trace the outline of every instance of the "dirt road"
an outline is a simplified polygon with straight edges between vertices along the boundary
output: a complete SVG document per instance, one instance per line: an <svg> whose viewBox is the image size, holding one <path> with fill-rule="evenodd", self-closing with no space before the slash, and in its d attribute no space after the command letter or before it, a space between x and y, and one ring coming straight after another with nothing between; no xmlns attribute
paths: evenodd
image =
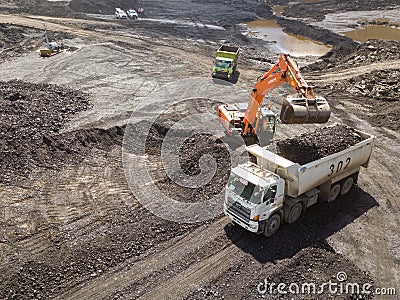
<svg viewBox="0 0 400 300"><path fill-rule="evenodd" d="M189 77L208 77L215 49L227 32L218 28L197 31L186 26L169 25L177 30L176 37L171 40L171 28L165 29L153 22L143 23L151 27L141 28L136 24L127 25L117 21L59 18L42 16L0 15L0 23L29 26L40 29L44 20L50 30L65 32L75 37L65 41L79 49L73 53L64 52L48 59L40 59L37 52L28 52L1 63L0 80L19 79L35 83L53 83L90 93L91 108L74 114L58 133L61 140L64 134L75 134L77 146L72 144L73 154L65 153L71 159L50 168L39 167L15 184L0 183L0 235L1 279L0 294L2 299L24 298L29 299L49 298L64 299L244 299L263 298L256 286L266 278L288 282L326 282L341 271L347 273L349 282L371 283L376 287L399 287L400 243L399 195L400 177L398 166L400 147L398 130L393 129L388 118L380 126L373 120L376 116L370 106L382 102L374 89L369 90L367 85L372 80L383 82L391 91L386 97L380 112L392 113L392 104L398 105L397 84L388 76L399 73L400 63L398 56L380 61L365 61L356 58L363 50L358 49L347 61L342 57L333 64L336 68L324 67L333 61L317 63L305 73L306 79L317 84L317 91L326 96L334 108L331 122L342 122L377 135L377 144L369 168L361 171L359 185L351 193L333 203L315 205L297 224L283 226L275 236L269 239L253 235L230 223L222 214L211 220L197 224L180 224L164 220L150 213L133 196L124 174L121 151L122 131L134 109L149 95L165 84ZM263 70L267 69L277 56L261 41L241 41L244 51L240 66L240 77L236 86L244 89L242 98ZM277 134L280 139L314 130L315 126L280 125ZM268 98L277 112L283 95L289 92L286 86L272 92ZM165 177L156 158L150 156L149 164L154 163L153 181L162 181ZM196 145L187 154L198 159L200 146ZM236 42L242 40L228 29L228 39ZM193 111L182 109L179 113L186 115ZM73 155L80 155L84 158L73 161ZM192 85L185 88L189 91L197 88ZM326 299L338 299L325 293ZM264 57L262 63L254 57Z"/></svg>
<svg viewBox="0 0 400 300"><path fill-rule="evenodd" d="M316 83L328 83L336 81L340 81L348 79L362 75L368 73L379 70L386 70L390 73L390 70L396 70L400 69L400 60L393 60L389 62L391 63L386 62L382 62L374 63L364 66L358 66L334 72L330 72L325 74L320 74L316 75L312 74L312 81Z"/></svg>

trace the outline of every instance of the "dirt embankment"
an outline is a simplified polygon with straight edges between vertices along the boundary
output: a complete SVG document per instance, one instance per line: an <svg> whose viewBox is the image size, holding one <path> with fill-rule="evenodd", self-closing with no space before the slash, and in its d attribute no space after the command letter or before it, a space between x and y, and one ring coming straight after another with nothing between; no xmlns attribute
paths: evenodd
<svg viewBox="0 0 400 300"><path fill-rule="evenodd" d="M370 40L367 42L359 45L354 51L347 55L339 52L333 52L323 57L321 61L307 66L302 70L314 74L321 71L330 73L328 75L316 76L318 83L317 91L325 96L334 108L336 104L341 104L345 103L348 110L358 116L367 120L375 126L388 128L395 131L400 131L400 113L400 84L398 79L400 75L400 68L395 65L399 65L400 55L398 49L400 45L400 41L390 41ZM360 70L353 74L351 69Z"/></svg>
<svg viewBox="0 0 400 300"><path fill-rule="evenodd" d="M0 147L1 151L0 182L7 183L14 182L21 178L28 178L32 172L42 168L58 169L66 163L75 163L83 159L91 147L106 148L122 142L123 129L117 128L107 131L95 128L65 133L59 133L66 122L70 120L73 115L79 112L90 108L89 96L78 91L59 86L46 84L35 84L14 80L0 83L0 114L1 118L0 129Z"/></svg>
<svg viewBox="0 0 400 300"><path fill-rule="evenodd" d="M385 62L389 66L391 61L400 59L400 52L397 50L400 45L400 41L396 41L374 40L372 39L367 42L358 45L352 52L347 54L340 51L332 51L321 57L321 59L316 62L306 66L301 70L308 71L339 71L352 68L353 67L367 65L379 62ZM385 69L384 65L381 70Z"/></svg>
<svg viewBox="0 0 400 300"><path fill-rule="evenodd" d="M329 30L308 24L302 20L289 20L284 18L278 17L275 21L282 27L285 32L302 36L306 37L312 40L320 42L324 44L333 46L329 53L335 53L339 52L343 54L347 54L353 52L357 45L353 40L345 36L337 34Z"/></svg>
<svg viewBox="0 0 400 300"><path fill-rule="evenodd" d="M231 167L231 158L227 145L220 140L206 133L197 133L189 128L172 128L172 126L188 115L185 113L181 114L171 111L183 109L179 106L174 107L170 112L161 114L151 126L148 135L145 137L146 141L145 152L148 156L148 170L156 185L165 195L177 201L186 202L200 202L205 201L219 194L224 188L229 175L229 171ZM207 183L197 188L185 187L183 182L184 178L196 176L203 172L202 168L211 169L216 171ZM168 175L163 164L167 160L172 159L170 155L178 155L179 165L177 169L168 170L171 176ZM143 134L143 121L130 126L131 130L138 135ZM167 144L168 149L162 149L167 132L169 136L168 139L173 139L172 145ZM202 158L207 157L216 164L201 165ZM207 99L196 99L203 105L208 105L212 101ZM184 105L184 110L194 111L194 108L189 105ZM135 152L135 145L129 145L126 149ZM209 107L205 110L211 109L212 111L213 107ZM137 153L139 156L143 153Z"/></svg>
<svg viewBox="0 0 400 300"><path fill-rule="evenodd" d="M291 34L299 35L324 44L332 46L331 53L339 52L343 54L350 54L356 47L358 44L346 36L335 33L327 29L321 28L307 23L308 20L299 18L293 19L289 19L277 16L273 13L273 5L287 5L287 1L271 1L273 2L259 4L256 9L257 16L268 20L273 20L282 27L284 32Z"/></svg>

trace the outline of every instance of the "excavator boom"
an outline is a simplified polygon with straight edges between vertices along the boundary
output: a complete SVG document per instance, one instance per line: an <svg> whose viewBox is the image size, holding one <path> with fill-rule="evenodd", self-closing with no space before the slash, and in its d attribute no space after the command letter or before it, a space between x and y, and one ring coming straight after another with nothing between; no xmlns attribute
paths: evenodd
<svg viewBox="0 0 400 300"><path fill-rule="evenodd" d="M232 106L222 105L218 108L218 114L228 132L236 132L241 131L241 135L245 137L256 136L262 132L261 127L270 121L271 127L275 130L274 120L268 115L261 108L265 95L286 82L297 92L297 94L288 96L282 103L280 118L282 123L287 124L296 124L325 123L329 120L331 111L328 103L324 97L314 95L314 90L304 79L295 61L287 54L281 54L277 63L268 71L259 77L250 94L245 113L232 109Z"/></svg>
<svg viewBox="0 0 400 300"><path fill-rule="evenodd" d="M244 135L249 134L250 127L254 128L258 110L261 105L266 94L286 82L297 92L297 96L289 96L283 102L280 116L282 123L287 124L325 123L329 120L330 114L330 108L328 102L323 97L315 96L313 88L309 86L303 77L297 65L288 54L281 54L279 60L270 70L260 77L252 90L244 119Z"/></svg>

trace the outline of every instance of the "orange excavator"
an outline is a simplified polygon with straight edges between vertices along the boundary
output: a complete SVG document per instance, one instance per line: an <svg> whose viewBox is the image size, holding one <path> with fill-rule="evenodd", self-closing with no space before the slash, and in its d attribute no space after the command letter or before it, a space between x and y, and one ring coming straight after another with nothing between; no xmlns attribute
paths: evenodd
<svg viewBox="0 0 400 300"><path fill-rule="evenodd" d="M218 106L218 116L229 135L239 134L244 137L246 144L252 144L258 142L261 146L269 144L274 135L276 126L276 117L269 107L262 107L261 105L266 94L286 82L297 92L297 94L288 96L283 102L281 108L280 119L283 124L300 124L325 123L329 120L331 112L329 105L324 97L314 95L314 91L312 87L308 85L302 76L296 62L287 54L281 54L278 62L267 72L259 77L250 94L250 98L247 104L243 103L233 104L226 104Z"/></svg>

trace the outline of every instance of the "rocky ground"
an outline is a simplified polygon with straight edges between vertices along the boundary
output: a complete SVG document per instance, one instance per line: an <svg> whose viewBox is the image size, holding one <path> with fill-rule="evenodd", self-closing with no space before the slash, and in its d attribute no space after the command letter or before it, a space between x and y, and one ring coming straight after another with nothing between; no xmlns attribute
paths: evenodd
<svg viewBox="0 0 400 300"><path fill-rule="evenodd" d="M88 96L78 92L53 85L39 85L15 80L7 82L1 82L1 143L2 162L1 169L1 182L6 183L14 182L19 178L29 178L32 171L41 168L46 169L60 167L64 160L70 163L79 158L75 155L87 149L91 141L96 141L94 136L79 139L77 135L70 136L60 135L59 131L72 116L82 110L90 108ZM83 145L80 152L78 148L79 144ZM81 160L85 153L80 153Z"/></svg>
<svg viewBox="0 0 400 300"><path fill-rule="evenodd" d="M0 298L5 299L261 299L287 299L273 290L273 295L263 292L261 283L310 283L339 282L338 273L346 272L347 282L367 283L374 287L394 287L400 280L397 271L399 260L399 203L398 140L399 62L398 41L371 41L359 44L346 37L308 23L320 19L323 14L341 11L388 9L397 3L376 1L299 3L284 1L154 1L142 1L146 16L138 21L112 19L115 6L126 8L133 3L125 0L102 1L73 0L58 3L41 0L7 1L0 3L0 69L0 158ZM256 78L271 66L279 55L270 48L272 42L256 40L242 34L240 22L253 20L259 17L272 18L286 30L333 46L332 51L320 58L299 58L304 76L316 85L316 91L327 98L333 109L331 124L341 122L378 136L377 143L369 168L361 171L358 185L347 195L331 203L317 203L296 224L285 225L270 239L254 235L230 223L222 213L210 220L192 224L167 221L153 214L134 197L125 177L121 146L126 125L136 107L158 88L176 80L195 77L209 78L214 53L220 43L227 42L242 46L237 87L245 89L241 97L214 89L213 100L197 106L175 107L158 116L146 138L146 166L155 187L173 199L188 203L201 202L222 192L231 165L228 150L222 140L205 132L191 136L179 147L179 163L184 175L197 176L201 171L201 159L207 153L215 163L216 171L211 181L198 189L177 185L167 174L160 157L162 141L177 121L194 113L215 112L216 103L231 98L243 102ZM341 145L345 147L359 139L342 127L328 132L320 126L279 125L277 138L291 150L306 138L317 151L310 159L328 154ZM77 47L75 52L64 52L48 59L40 59L36 51L43 43L42 21L47 23L51 37ZM212 90L216 83L206 86L197 78L175 92L170 85L165 93L171 97L155 103L153 107L165 107L177 94L189 100L197 90ZM336 295L323 291L323 299L371 299L370 295L351 293ZM283 86L267 96L276 112L287 88ZM288 5L283 15L302 18L294 20L273 15L271 5ZM345 135L350 139L329 148L330 139ZM143 135L146 123L137 122L136 135ZM296 295L295 299L321 299L320 295ZM301 135L301 140L285 139ZM137 119L152 114L150 110ZM188 133L182 129L176 135Z"/></svg>
<svg viewBox="0 0 400 300"><path fill-rule="evenodd" d="M399 91L400 85L397 79L399 76L399 70L395 65L393 69L387 65L387 61L393 60L398 60L400 56L398 49L399 45L399 41L387 41L371 40L361 44L353 51L347 55L342 55L339 53L331 53L327 55L317 64L311 64L305 68L306 71L325 70L323 69L334 70L338 72L350 65L355 69L360 66L371 65L376 65L376 69L356 77L350 77L346 76L340 81L332 83L328 82L318 86L318 91L329 97L336 99L335 103L351 100L354 104L362 105L363 109L356 107L350 108L350 111L360 117L366 119L372 124L378 127L384 127L395 131L399 131Z"/></svg>
<svg viewBox="0 0 400 300"><path fill-rule="evenodd" d="M306 19L323 20L325 15L331 13L337 12L356 11L383 10L391 7L395 7L399 4L394 0L385 1L375 0L371 1L367 0L358 0L352 3L340 1L340 0L329 1L329 3L325 3L322 1L312 1L296 2L292 2L285 0L272 0L272 3L276 5L282 5L286 6L283 11L284 15L290 17Z"/></svg>
<svg viewBox="0 0 400 300"><path fill-rule="evenodd" d="M200 288L185 299L232 299L236 298L235 291L238 289L254 291L255 293L250 294L247 299L282 299L282 294L278 292L277 284L284 284L284 291L288 297L295 297L295 299L309 299L318 296L319 298L330 299L372 299L374 295L361 295L355 291L349 295L332 295L329 291L328 282L334 282L339 284L333 288L340 289L340 283L334 275L341 274L342 270L349 268L351 271L346 274L348 282L364 282L368 284L372 292L374 284L368 274L359 269L344 257L326 250L312 247L308 247L300 251L293 257L289 260L284 260L265 265L254 272L254 264L249 264L243 262L229 270L229 274L241 274L243 280L237 281L233 281L231 276L223 276L208 286ZM310 288L302 286L302 283L310 284ZM321 287L320 282L327 282L326 286ZM261 280L254 281L255 276Z"/></svg>

